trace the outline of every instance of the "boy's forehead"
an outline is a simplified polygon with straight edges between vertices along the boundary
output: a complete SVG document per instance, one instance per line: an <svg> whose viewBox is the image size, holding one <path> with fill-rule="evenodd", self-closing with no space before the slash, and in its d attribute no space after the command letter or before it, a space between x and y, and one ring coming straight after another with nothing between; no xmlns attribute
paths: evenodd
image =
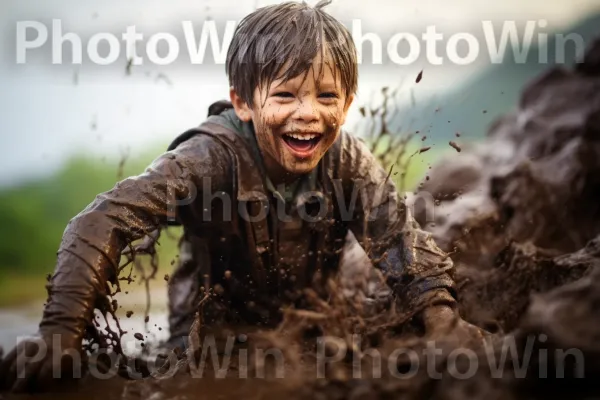
<svg viewBox="0 0 600 400"><path fill-rule="evenodd" d="M307 80L319 85L333 85L337 86L341 85L341 72L330 55L327 52L324 57L319 53L313 60L311 64L301 73L297 76L293 77L288 80L279 77L285 76L285 72L292 66L287 61L278 71L275 78L271 82L271 86L279 86L288 83L295 83L300 84Z"/></svg>
<svg viewBox="0 0 600 400"><path fill-rule="evenodd" d="M339 74L335 76L329 73L319 76L311 70L287 80L281 79L275 80L268 84L262 86L265 91L282 87L289 87L314 86L318 88L341 88L342 83Z"/></svg>

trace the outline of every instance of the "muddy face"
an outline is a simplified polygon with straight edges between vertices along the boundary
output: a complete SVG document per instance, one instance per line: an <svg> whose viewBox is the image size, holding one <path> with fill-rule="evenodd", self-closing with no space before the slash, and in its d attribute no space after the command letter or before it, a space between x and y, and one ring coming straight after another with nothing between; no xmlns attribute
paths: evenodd
<svg viewBox="0 0 600 400"><path fill-rule="evenodd" d="M339 73L327 56L324 64L317 58L313 61L313 65L304 73L288 81L278 80L273 81L270 87L265 86L255 89L254 106L250 108L246 106L238 114L242 120L253 121L258 144L264 159L269 176L276 181L306 173L315 168L320 160L335 141L345 120L347 112L354 97L347 97L339 79Z"/></svg>

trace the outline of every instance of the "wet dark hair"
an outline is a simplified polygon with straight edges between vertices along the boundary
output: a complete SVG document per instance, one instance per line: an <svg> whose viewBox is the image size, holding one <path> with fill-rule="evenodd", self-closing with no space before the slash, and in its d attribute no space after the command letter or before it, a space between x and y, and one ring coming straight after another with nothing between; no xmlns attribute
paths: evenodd
<svg viewBox="0 0 600 400"><path fill-rule="evenodd" d="M326 53L330 55L333 62L332 70L336 79L341 79L341 84L346 96L356 93L358 76L356 47L348 30L342 23L323 11L324 7L331 3L331 0L321 0L314 8L305 3L287 2L258 9L243 19L237 27L227 55L226 70L230 84L247 104L252 108L254 89L265 85L268 89L274 80L282 79L286 81L308 72L318 54L325 60ZM321 63L316 80L320 79L324 70L324 63Z"/></svg>

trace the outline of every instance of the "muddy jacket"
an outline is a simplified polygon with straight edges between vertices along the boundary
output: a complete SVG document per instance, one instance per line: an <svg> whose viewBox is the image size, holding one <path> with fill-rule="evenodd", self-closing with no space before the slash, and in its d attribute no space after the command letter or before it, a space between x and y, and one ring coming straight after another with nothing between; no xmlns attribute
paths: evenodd
<svg viewBox="0 0 600 400"><path fill-rule="evenodd" d="M59 251L56 270L49 285L50 295L41 326L61 325L82 333L92 319L93 309L105 303L109 282L116 282L121 253L128 244L167 224L183 225L182 259L171 287L172 329L183 326L196 302L208 292L232 309L240 320L250 322L270 320L282 302L297 302L298 289L327 278L336 269L346 233L351 230L368 253L376 267L383 271L401 309L419 311L426 306L437 303L454 305L453 281L450 276L452 262L435 244L429 234L419 229L401 200L395 186L361 140L343 132L321 161L316 170L297 185L291 202L277 195L266 178L254 136L248 132L252 125L242 123L227 103L217 103L211 107L213 115L204 123L177 138L166 153L155 160L143 174L123 180L111 190L100 195L67 225ZM177 315L177 304L186 310Z"/></svg>

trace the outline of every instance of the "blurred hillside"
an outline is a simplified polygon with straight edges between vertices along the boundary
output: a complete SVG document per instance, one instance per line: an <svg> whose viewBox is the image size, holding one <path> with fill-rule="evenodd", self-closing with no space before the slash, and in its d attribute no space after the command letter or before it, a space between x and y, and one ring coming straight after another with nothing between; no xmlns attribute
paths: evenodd
<svg viewBox="0 0 600 400"><path fill-rule="evenodd" d="M515 108L518 103L519 94L524 85L532 79L555 65L549 61L556 61L556 41L554 35L549 35L547 49L548 63L539 63L541 49L536 46L531 46L525 63L516 63L513 57L507 55L502 64L493 64L478 75L471 78L463 85L432 99L415 104L402 112L392 126L406 126L407 120L411 120L411 127L425 133L435 141L450 141L455 132L460 132L463 138L479 139L485 136L488 126L498 117ZM581 35L586 45L600 34L600 13L583 20L559 33L567 34L574 33ZM565 47L565 64L570 65L576 62L575 46L570 41Z"/></svg>

